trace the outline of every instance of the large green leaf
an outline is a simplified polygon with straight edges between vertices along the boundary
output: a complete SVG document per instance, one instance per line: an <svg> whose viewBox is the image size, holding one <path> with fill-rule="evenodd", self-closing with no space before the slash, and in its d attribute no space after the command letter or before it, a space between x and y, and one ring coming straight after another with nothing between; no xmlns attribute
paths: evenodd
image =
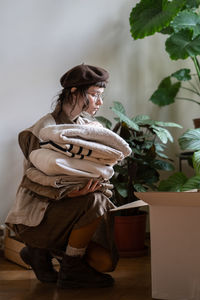
<svg viewBox="0 0 200 300"><path fill-rule="evenodd" d="M186 183L182 186L181 191L186 191L194 189L200 189L200 176L195 176L190 178L189 178Z"/></svg>
<svg viewBox="0 0 200 300"><path fill-rule="evenodd" d="M156 150L157 155L162 158L168 159L169 157L165 154L161 152L157 151Z"/></svg>
<svg viewBox="0 0 200 300"><path fill-rule="evenodd" d="M197 152L194 152L192 160L194 169L196 174L196 175L200 175L200 151L195 151Z"/></svg>
<svg viewBox="0 0 200 300"><path fill-rule="evenodd" d="M155 121L155 125L159 126L168 127L173 127L182 128L182 126L178 124L173 122L169 122Z"/></svg>
<svg viewBox="0 0 200 300"><path fill-rule="evenodd" d="M136 191L139 192L146 192L147 190L143 185L139 184L134 184L133 186Z"/></svg>
<svg viewBox="0 0 200 300"><path fill-rule="evenodd" d="M178 141L181 149L184 150L192 150L196 151L200 150L200 129L196 128L198 129L190 129L186 131L183 135L179 137Z"/></svg>
<svg viewBox="0 0 200 300"><path fill-rule="evenodd" d="M129 127L135 129L133 130L139 131L139 126L124 114L118 110L113 107L111 108L114 113L119 116L120 120L126 123Z"/></svg>
<svg viewBox="0 0 200 300"><path fill-rule="evenodd" d="M154 142L154 145L156 149L156 151L162 151L160 152L164 151L165 147L166 149L166 145L156 142Z"/></svg>
<svg viewBox="0 0 200 300"><path fill-rule="evenodd" d="M149 99L151 101L159 106L163 106L171 104L175 102L175 98L179 90L181 84L178 82L173 84L171 81L170 76L169 76L165 78L164 78L159 85L158 88Z"/></svg>
<svg viewBox="0 0 200 300"><path fill-rule="evenodd" d="M166 161L156 159L153 163L152 166L159 170L169 171L173 171L174 170L174 166L170 163Z"/></svg>
<svg viewBox="0 0 200 300"><path fill-rule="evenodd" d="M200 3L200 0L186 0L186 7L189 8L195 8L199 7Z"/></svg>
<svg viewBox="0 0 200 300"><path fill-rule="evenodd" d="M185 11L181 11L174 19L171 24L171 25L176 33L177 32L183 29L188 29L193 31L193 38L200 34L200 16L196 13L192 11L184 10Z"/></svg>
<svg viewBox="0 0 200 300"><path fill-rule="evenodd" d="M151 126L153 130L156 134L158 138L162 141L162 143L166 144L168 141L168 140L172 142L173 142L173 138L169 131L167 129L160 127L155 126Z"/></svg>
<svg viewBox="0 0 200 300"><path fill-rule="evenodd" d="M132 121L139 125L146 124L146 122L150 120L150 117L146 115L138 115L130 120L132 120Z"/></svg>
<svg viewBox="0 0 200 300"><path fill-rule="evenodd" d="M186 81L191 80L191 78L190 69L183 68L185 69L181 69L171 74L171 76L175 78L180 81Z"/></svg>
<svg viewBox="0 0 200 300"><path fill-rule="evenodd" d="M186 175L180 172L177 172L170 176L168 179L164 180L161 181L158 188L159 191L171 191L180 192L182 187L187 180L187 179Z"/></svg>
<svg viewBox="0 0 200 300"><path fill-rule="evenodd" d="M126 183L115 183L115 185L114 185L119 194L124 198L126 198L128 196L128 192L127 185Z"/></svg>
<svg viewBox="0 0 200 300"><path fill-rule="evenodd" d="M125 109L121 102L115 101L113 101L113 105L114 109L124 114L125 116L126 114Z"/></svg>
<svg viewBox="0 0 200 300"><path fill-rule="evenodd" d="M156 32L160 32L163 28L167 27L183 6L186 0L175 0L171 1L163 0L141 0L132 10L129 18L131 30L132 37L135 39L141 39L147 36L152 35Z"/></svg>
<svg viewBox="0 0 200 300"><path fill-rule="evenodd" d="M200 35L196 36L193 40L193 31L191 30L180 30L182 31L173 34L167 39L165 44L166 46L166 50L169 54L172 60L185 59L189 57L192 57L196 56L200 54Z"/></svg>
<svg viewBox="0 0 200 300"><path fill-rule="evenodd" d="M135 116L137 117L130 119L139 125L150 125L150 127L153 125L161 126L166 127L175 127L182 128L182 126L176 123L172 122L168 122L158 121L150 119L147 115L138 115L140 116Z"/></svg>

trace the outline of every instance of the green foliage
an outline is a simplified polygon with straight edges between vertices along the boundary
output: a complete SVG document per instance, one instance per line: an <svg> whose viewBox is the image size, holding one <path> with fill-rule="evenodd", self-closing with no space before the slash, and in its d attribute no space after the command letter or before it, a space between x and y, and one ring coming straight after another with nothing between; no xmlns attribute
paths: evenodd
<svg viewBox="0 0 200 300"><path fill-rule="evenodd" d="M176 33L173 33L166 41L166 50L169 54L172 60L185 59L189 57L195 57L200 54L200 34L193 38L193 32L194 31L186 29L188 30L182 30Z"/></svg>
<svg viewBox="0 0 200 300"><path fill-rule="evenodd" d="M173 103L178 92L180 87L180 83L178 82L174 84L171 81L170 77L166 77L166 78L162 80L158 87L158 88L153 94L150 99L150 101L160 106L164 106Z"/></svg>
<svg viewBox="0 0 200 300"><path fill-rule="evenodd" d="M186 0L186 3L185 8L198 8L200 4L200 0Z"/></svg>
<svg viewBox="0 0 200 300"><path fill-rule="evenodd" d="M127 124L127 126L128 126L133 129L137 131L139 131L139 129L138 125L126 116L125 114L113 107L114 108L111 108L116 115L118 115L119 118L121 122L123 122Z"/></svg>
<svg viewBox="0 0 200 300"><path fill-rule="evenodd" d="M169 177L167 180L163 180L160 182L158 190L161 191L171 191L180 192L183 185L186 183L187 179L186 175L180 172L177 172L170 176Z"/></svg>
<svg viewBox="0 0 200 300"><path fill-rule="evenodd" d="M194 176L190 178L189 178L186 183L182 186L181 190L182 192L194 189L200 189L200 176Z"/></svg>
<svg viewBox="0 0 200 300"><path fill-rule="evenodd" d="M172 22L171 25L173 28L175 33L185 29L192 30L193 34L193 38L200 34L200 16L196 13L190 10L184 10L177 15Z"/></svg>
<svg viewBox="0 0 200 300"><path fill-rule="evenodd" d="M182 150L194 150L194 153L192 157L192 163L194 170L195 175L187 179L187 177L184 173L178 172L172 175L167 179L160 182L159 187L158 186L159 191L176 191L174 192L187 191L193 189L200 189L200 129L190 129L192 130L187 130L179 139L179 144Z"/></svg>
<svg viewBox="0 0 200 300"><path fill-rule="evenodd" d="M196 151L200 150L200 129L196 128L198 129L190 129L185 132L179 139L178 141L179 141L180 148L183 150L191 150Z"/></svg>
<svg viewBox="0 0 200 300"><path fill-rule="evenodd" d="M188 191L194 189L200 189L200 175L196 175L190 178L187 178L186 175L180 172L177 172L171 176L166 180L161 181L158 190L161 191L166 191L181 192Z"/></svg>
<svg viewBox="0 0 200 300"><path fill-rule="evenodd" d="M171 77L173 77L180 81L186 81L191 80L191 78L190 69L181 69L171 74Z"/></svg>
<svg viewBox="0 0 200 300"><path fill-rule="evenodd" d="M132 154L117 165L114 166L115 173L111 180L114 186L115 195L113 198L113 202L117 205L121 205L135 200L134 191L158 190L158 186L157 185L160 179L160 171L170 171L174 170L173 164L165 152L164 154L167 142L173 142L173 138L166 127L182 127L174 122L164 122L152 120L148 115L138 115L132 118L128 117L121 102L114 102L111 110L118 116L118 120L113 129L113 131L120 135L128 143L132 150ZM105 122L104 118L98 118L99 121Z"/></svg>
<svg viewBox="0 0 200 300"><path fill-rule="evenodd" d="M140 0L132 10L129 17L131 35L135 39L142 39L148 36L158 33L169 35L165 43L165 48L171 59L174 60L191 58L195 67L198 80L198 86L196 86L196 81L192 82L192 78L189 69L184 69L177 71L163 79L156 90L152 95L149 100L160 107L174 103L177 98L178 93L181 88L188 89L193 94L200 96L199 88L200 82L200 64L197 57L200 55L200 13L199 8L200 4L200 0ZM182 98L184 100L188 100L200 105L200 101L198 101L193 98ZM184 81L191 87L191 88L182 85ZM178 81L174 83L171 79L175 79Z"/></svg>
<svg viewBox="0 0 200 300"><path fill-rule="evenodd" d="M185 0L175 0L170 2L165 0L141 0L131 12L129 22L130 20L131 32L133 39L140 39L146 36L152 35L156 32L159 32L170 24L170 23L184 5Z"/></svg>
<svg viewBox="0 0 200 300"><path fill-rule="evenodd" d="M200 173L200 151L195 151L197 152L194 152L192 161L193 163L193 165L197 176L198 175L199 177Z"/></svg>

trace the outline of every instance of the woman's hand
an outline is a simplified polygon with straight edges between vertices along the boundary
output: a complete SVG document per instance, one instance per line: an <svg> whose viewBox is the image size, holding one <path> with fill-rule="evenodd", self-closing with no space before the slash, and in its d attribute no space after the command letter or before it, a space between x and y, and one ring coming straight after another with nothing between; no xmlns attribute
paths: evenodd
<svg viewBox="0 0 200 300"><path fill-rule="evenodd" d="M67 194L68 197L76 197L83 196L96 191L97 190L102 186L100 185L98 180L93 182L93 179L91 179L84 188L75 190Z"/></svg>

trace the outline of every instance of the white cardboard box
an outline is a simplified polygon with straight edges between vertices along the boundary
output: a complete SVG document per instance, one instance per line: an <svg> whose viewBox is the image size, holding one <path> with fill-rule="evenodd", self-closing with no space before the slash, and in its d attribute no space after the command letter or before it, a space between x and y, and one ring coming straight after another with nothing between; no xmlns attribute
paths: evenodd
<svg viewBox="0 0 200 300"><path fill-rule="evenodd" d="M135 195L149 204L150 210L150 223L151 245L151 262L152 284L152 297L156 299L181 300L200 300L200 193L194 192L153 192L139 193Z"/></svg>

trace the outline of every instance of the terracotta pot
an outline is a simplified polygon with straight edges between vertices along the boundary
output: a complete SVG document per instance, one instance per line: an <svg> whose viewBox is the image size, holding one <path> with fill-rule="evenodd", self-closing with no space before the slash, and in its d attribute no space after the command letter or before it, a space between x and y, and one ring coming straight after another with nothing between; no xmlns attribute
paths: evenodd
<svg viewBox="0 0 200 300"><path fill-rule="evenodd" d="M133 216L115 216L115 228L114 232L115 236L115 240L117 248L121 257L130 257L137 256L141 254L142 255L144 251L146 251L145 243L146 225L146 213L142 214Z"/></svg>
<svg viewBox="0 0 200 300"><path fill-rule="evenodd" d="M197 119L193 119L194 127L196 128L200 128L200 118L195 118Z"/></svg>

